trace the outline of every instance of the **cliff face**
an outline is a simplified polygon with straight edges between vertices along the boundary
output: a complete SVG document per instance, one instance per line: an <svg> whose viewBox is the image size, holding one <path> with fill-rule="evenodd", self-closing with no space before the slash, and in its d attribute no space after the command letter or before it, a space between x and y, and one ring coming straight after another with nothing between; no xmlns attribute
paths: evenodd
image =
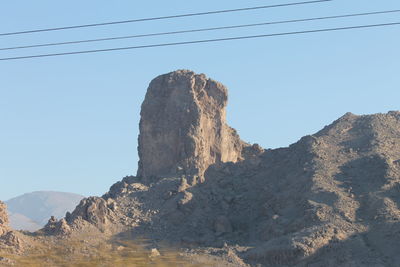
<svg viewBox="0 0 400 267"><path fill-rule="evenodd" d="M142 105L140 127L140 134L138 139L139 165L137 176L145 178L168 176L179 174L203 175L205 170L212 164L224 162L236 162L242 159L242 150L245 145L240 139L235 130L229 127L226 122L227 89L221 84L208 78L202 74L198 75L190 71L182 70L159 76L151 82L144 101Z"/></svg>

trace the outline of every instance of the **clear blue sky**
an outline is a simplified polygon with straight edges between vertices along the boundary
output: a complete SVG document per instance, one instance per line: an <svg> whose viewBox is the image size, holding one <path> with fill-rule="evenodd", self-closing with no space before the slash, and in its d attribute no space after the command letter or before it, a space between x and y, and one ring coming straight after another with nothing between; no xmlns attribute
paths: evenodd
<svg viewBox="0 0 400 267"><path fill-rule="evenodd" d="M204 73L228 86L230 95L228 110L228 121L246 141L261 144L266 149L287 146L305 135L314 133L348 111L358 114L367 114L399 109L400 89L400 26L384 28L290 36L252 40L115 52L96 54L0 62L0 199L6 200L22 193L38 190L52 190L73 192L85 195L101 195L114 183L126 175L135 174L137 166L137 139L140 107L149 81L158 75L178 69L189 69ZM68 1L39 0L35 1L2 1L0 12L0 32L4 32L128 19L291 2L297 0L210 1L139 1L72 0ZM0 47L56 41L62 41L225 25L393 9L400 9L399 1L336 0L328 3L192 18L16 36L0 37ZM269 33L307 29L400 21L400 14L259 27L250 29L110 42L9 52L0 51L0 57L96 48L102 48L219 37Z"/></svg>

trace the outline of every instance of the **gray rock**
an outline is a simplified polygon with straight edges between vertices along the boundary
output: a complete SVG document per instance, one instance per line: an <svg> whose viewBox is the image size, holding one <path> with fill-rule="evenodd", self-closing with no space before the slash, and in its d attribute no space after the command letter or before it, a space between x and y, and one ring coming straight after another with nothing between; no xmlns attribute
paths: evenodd
<svg viewBox="0 0 400 267"><path fill-rule="evenodd" d="M1 236L9 230L9 225L8 227L9 221L9 220L7 212L7 207L4 202L1 202L0 200L0 236Z"/></svg>
<svg viewBox="0 0 400 267"><path fill-rule="evenodd" d="M141 111L139 143L138 150L140 159L137 176L147 179L172 175L187 174L202 176L207 168L212 164L231 161L236 162L242 159L242 148L248 145L241 141L235 130L229 127L226 122L227 89L221 84L208 78L203 74L199 75L187 70L181 70L156 77L150 84Z"/></svg>
<svg viewBox="0 0 400 267"><path fill-rule="evenodd" d="M220 234L228 233L232 232L232 226L230 220L226 216L222 215L221 215L217 217L214 223L214 231L215 231L217 235L222 235Z"/></svg>
<svg viewBox="0 0 400 267"><path fill-rule="evenodd" d="M70 229L78 233L87 233L90 227L103 230L122 223L125 228L114 234L127 233L133 236L144 236L153 242L166 241L181 246L195 246L204 248L208 254L234 262L235 266L242 266L246 263L256 266L397 266L400 261L398 250L400 246L400 112L359 116L349 113L345 115L315 134L303 137L297 142L285 148L265 150L256 145L248 146L240 141L225 123L226 89L216 82L188 71L179 71L158 77L152 82L143 104L139 150L140 158L139 177L127 177L115 184L103 198L86 198L67 219Z"/></svg>

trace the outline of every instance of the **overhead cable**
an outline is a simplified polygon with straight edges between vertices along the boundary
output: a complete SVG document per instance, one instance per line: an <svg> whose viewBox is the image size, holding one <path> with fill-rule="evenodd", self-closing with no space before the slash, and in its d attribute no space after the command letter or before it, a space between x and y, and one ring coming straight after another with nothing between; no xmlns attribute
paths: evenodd
<svg viewBox="0 0 400 267"><path fill-rule="evenodd" d="M374 24L366 25L350 26L346 27L330 28L310 30L299 31L257 35L243 36L224 38L213 39L199 40L180 42L164 43L144 45L136 46L122 47L103 49L66 52L46 54L31 55L14 57L0 58L0 61L4 61L25 59L38 58L60 56L82 54L116 51L138 49L172 46L183 45L195 44L200 43L206 43L237 40L246 39L250 39L272 37L282 36L289 35L294 35L315 33L358 29L369 28L383 27L400 25L400 22L394 22L390 23Z"/></svg>
<svg viewBox="0 0 400 267"><path fill-rule="evenodd" d="M132 35L93 39L70 41L49 43L19 46L0 48L0 51L43 47L55 46L76 44L85 43L97 42L118 40L138 38L149 37L178 34L200 32L213 31L229 29L245 28L259 26L281 24L303 22L320 20L335 19L352 17L385 14L392 13L396 13L400 12L400 10L389 10L385 11L381 11L362 13L349 14L319 17L299 19L276 21L248 24L234 25L217 27L194 29L184 30L164 32L153 33Z"/></svg>
<svg viewBox="0 0 400 267"><path fill-rule="evenodd" d="M0 36L18 35L25 34L42 32L55 31L83 28L103 26L121 24L141 22L150 21L171 19L187 17L200 16L227 13L247 11L262 9L284 7L311 4L334 1L332 0L315 0L313 1L308 1L287 3L281 4L250 7L231 9L222 10L210 11L195 13L182 14L165 16L155 17L136 19L117 21L107 22L88 24L69 26L50 28L29 30L13 32L4 33L0 33Z"/></svg>

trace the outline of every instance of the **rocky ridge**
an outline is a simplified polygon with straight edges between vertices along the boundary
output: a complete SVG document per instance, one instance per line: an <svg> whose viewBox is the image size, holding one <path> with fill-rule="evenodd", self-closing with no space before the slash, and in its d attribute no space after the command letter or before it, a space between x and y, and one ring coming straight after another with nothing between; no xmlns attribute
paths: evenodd
<svg viewBox="0 0 400 267"><path fill-rule="evenodd" d="M137 176L129 176L114 184L104 196L84 199L74 211L61 220L51 220L44 230L51 235L67 237L87 233L124 238L145 238L155 243L166 242L185 248L190 257L207 254L222 260L229 266L394 266L400 261L398 250L400 242L400 112L359 116L348 113L317 133L305 137L286 148L265 150L257 145L249 145L241 141L235 132L224 123L224 112L215 109L225 107L227 94L222 85L189 71L177 71L157 78L151 83L142 108L139 144L140 166ZM164 148L169 152L170 157L161 153ZM203 91L210 98L197 96ZM182 112L182 107L190 109L188 113ZM210 111L203 110L210 105ZM177 120L173 122L175 112Z"/></svg>

